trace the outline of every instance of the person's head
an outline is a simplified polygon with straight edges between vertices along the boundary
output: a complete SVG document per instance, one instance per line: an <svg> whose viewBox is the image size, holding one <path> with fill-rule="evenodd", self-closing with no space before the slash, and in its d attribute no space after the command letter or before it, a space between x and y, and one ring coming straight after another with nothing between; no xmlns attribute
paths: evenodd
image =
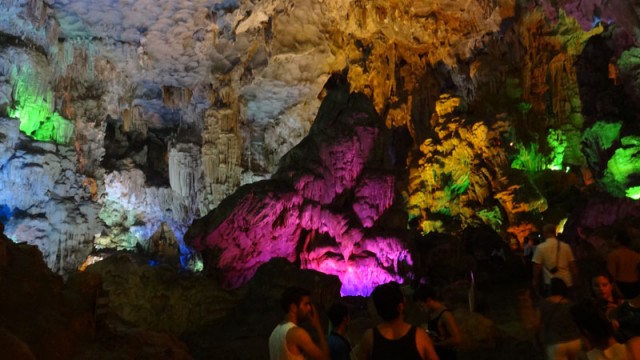
<svg viewBox="0 0 640 360"><path fill-rule="evenodd" d="M562 279L553 277L551 280L549 290L549 294L553 296L554 295L565 297L568 295L568 288L566 284Z"/></svg>
<svg viewBox="0 0 640 360"><path fill-rule="evenodd" d="M328 318L333 328L337 328L343 324L347 324L349 320L349 312L348 308L343 302L338 302L331 305L328 311Z"/></svg>
<svg viewBox="0 0 640 360"><path fill-rule="evenodd" d="M525 237L525 241L524 242L530 246L536 245L535 244L535 238L534 240L535 234L531 233Z"/></svg>
<svg viewBox="0 0 640 360"><path fill-rule="evenodd" d="M543 227L542 234L545 239L549 238L557 236L556 235L556 225L552 224L545 224Z"/></svg>
<svg viewBox="0 0 640 360"><path fill-rule="evenodd" d="M373 300L374 305L379 316L385 321L390 321L399 317L404 310L404 297L399 285L396 281L376 286L371 295Z"/></svg>
<svg viewBox="0 0 640 360"><path fill-rule="evenodd" d="M433 310L436 303L441 300L436 289L433 287L425 285L422 285L415 290L413 297L415 299L413 300L425 305L429 310Z"/></svg>
<svg viewBox="0 0 640 360"><path fill-rule="evenodd" d="M617 233L616 238L617 242L622 246L629 247L631 240L626 230L622 230Z"/></svg>
<svg viewBox="0 0 640 360"><path fill-rule="evenodd" d="M616 298L614 288L614 283L611 275L607 272L602 272L598 273L591 277L591 288L594 298L605 301L614 301Z"/></svg>
<svg viewBox="0 0 640 360"><path fill-rule="evenodd" d="M594 302L589 300L585 300L573 305L570 310L574 322L582 335L587 341L588 345L593 346L599 346L607 344L613 333L611 322L607 320Z"/></svg>
<svg viewBox="0 0 640 360"><path fill-rule="evenodd" d="M299 322L308 318L311 312L311 293L309 290L302 288L293 286L285 289L281 296L280 303L282 310L287 314L294 315Z"/></svg>

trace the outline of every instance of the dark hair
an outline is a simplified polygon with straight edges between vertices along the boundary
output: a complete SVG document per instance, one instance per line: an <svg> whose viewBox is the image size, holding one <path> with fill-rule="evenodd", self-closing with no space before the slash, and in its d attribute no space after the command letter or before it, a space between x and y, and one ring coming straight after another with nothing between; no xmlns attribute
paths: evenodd
<svg viewBox="0 0 640 360"><path fill-rule="evenodd" d="M551 279L549 291L550 295L559 295L565 297L568 295L568 288L566 284L562 279L555 277Z"/></svg>
<svg viewBox="0 0 640 360"><path fill-rule="evenodd" d="M627 247L630 245L631 241L631 240L627 232L628 231L622 230L618 232L616 238L617 242L621 245Z"/></svg>
<svg viewBox="0 0 640 360"><path fill-rule="evenodd" d="M398 283L396 282L390 282L388 283L377 286L372 293L372 297L377 313L383 320L388 321L395 319L400 315L398 307L399 304L404 303L404 297Z"/></svg>
<svg viewBox="0 0 640 360"><path fill-rule="evenodd" d="M423 302L427 300L428 299L436 300L440 300L440 298L436 289L430 286L426 285L420 285L422 286L418 287L414 293L413 297L414 301L419 301Z"/></svg>
<svg viewBox="0 0 640 360"><path fill-rule="evenodd" d="M595 302L588 300L584 300L572 306L570 309L571 314L574 322L582 334L595 346L601 345L606 343L613 333L613 330L610 323L599 309Z"/></svg>
<svg viewBox="0 0 640 360"><path fill-rule="evenodd" d="M556 228L557 228L556 225L552 224L545 224L543 227L542 233L544 238L552 237L557 235Z"/></svg>
<svg viewBox="0 0 640 360"><path fill-rule="evenodd" d="M612 275L606 270L602 270L596 272L591 276L589 286L590 284L592 297L596 298L596 294L594 294L592 287L593 280L597 277L602 277L606 278L609 282L611 286L612 290L612 295L614 300L619 300L624 299L620 292Z"/></svg>
<svg viewBox="0 0 640 360"><path fill-rule="evenodd" d="M293 304L297 305L301 302L303 297L312 295L310 291L306 289L294 286L285 289L281 296L280 303L282 309L285 313L289 312L290 305Z"/></svg>
<svg viewBox="0 0 640 360"><path fill-rule="evenodd" d="M344 303L338 302L331 305L328 311L328 318L330 322L334 328L340 325L343 321L349 314L348 307Z"/></svg>

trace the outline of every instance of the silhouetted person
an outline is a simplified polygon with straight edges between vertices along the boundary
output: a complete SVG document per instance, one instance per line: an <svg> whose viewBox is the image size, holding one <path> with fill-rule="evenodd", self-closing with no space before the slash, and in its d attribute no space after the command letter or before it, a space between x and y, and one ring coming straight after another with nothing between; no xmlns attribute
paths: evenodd
<svg viewBox="0 0 640 360"><path fill-rule="evenodd" d="M414 300L427 310L429 314L428 329L435 348L436 352L441 360L454 360L458 358L456 348L461 344L461 336L455 319L451 310L447 308L433 287L427 286L420 286L414 294Z"/></svg>
<svg viewBox="0 0 640 360"><path fill-rule="evenodd" d="M609 253L607 257L607 267L623 297L626 299L630 299L640 294L640 285L638 275L636 271L636 267L640 261L640 254L629 247L630 243L630 239L626 231L620 231L616 237L619 246Z"/></svg>
<svg viewBox="0 0 640 360"><path fill-rule="evenodd" d="M640 359L640 293L636 297L629 299L613 310L610 315L617 325L616 334L616 339L620 342L624 342L632 359ZM640 274L640 263L635 270Z"/></svg>
<svg viewBox="0 0 640 360"><path fill-rule="evenodd" d="M328 315L330 326L329 334L327 338L330 352L330 356L332 360L349 360L350 358L352 347L351 343L347 337L347 330L350 319L348 307L343 303L339 302L333 304L328 311Z"/></svg>
<svg viewBox="0 0 640 360"><path fill-rule="evenodd" d="M568 244L560 241L556 238L556 226L552 224L546 224L543 228L542 234L545 241L537 246L532 259L533 267L533 277L532 281L534 289L538 293L542 291L542 295L548 295L548 289L550 284L551 278L557 277L563 280L569 289L574 285L574 279L577 279L577 268L575 264L575 259L572 251ZM544 287L541 287L540 280L542 274Z"/></svg>
<svg viewBox="0 0 640 360"><path fill-rule="evenodd" d="M614 339L612 323L604 317L597 305L593 301L590 300L579 303L571 307L571 315L579 330L586 350L586 359L591 360L611 359L622 360L629 359L627 350L624 344L620 344Z"/></svg>
<svg viewBox="0 0 640 360"><path fill-rule="evenodd" d="M383 321L375 327L366 331L363 336L358 359L363 360L373 359L388 360L394 359L411 360L438 359L430 339L425 331L409 324L404 321L405 300L398 283L392 282L375 287L371 296L377 312Z"/></svg>
<svg viewBox="0 0 640 360"><path fill-rule="evenodd" d="M605 271L594 274L591 278L590 284L592 297L604 315L607 316L614 309L620 305L623 301L622 297L616 288L611 275Z"/></svg>
<svg viewBox="0 0 640 360"><path fill-rule="evenodd" d="M311 302L310 291L297 287L290 287L285 290L281 297L281 305L285 314L283 322L277 325L269 337L270 360L311 359L316 359L329 360L329 351L324 332L321 325L315 306ZM319 344L314 343L308 332L297 325L304 320L308 320L317 333Z"/></svg>

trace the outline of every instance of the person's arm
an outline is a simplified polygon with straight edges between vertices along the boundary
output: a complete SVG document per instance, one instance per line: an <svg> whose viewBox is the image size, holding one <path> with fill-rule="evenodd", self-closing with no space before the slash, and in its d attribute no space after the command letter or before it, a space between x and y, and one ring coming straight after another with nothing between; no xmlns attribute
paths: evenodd
<svg viewBox="0 0 640 360"><path fill-rule="evenodd" d="M625 345L627 350L628 358L629 359L640 360L640 336L636 336L638 337L633 337L626 342Z"/></svg>
<svg viewBox="0 0 640 360"><path fill-rule="evenodd" d="M437 345L444 346L454 347L461 344L461 338L459 330L455 319L451 311L445 311L442 315L442 322L447 334L449 334L448 338L436 343Z"/></svg>
<svg viewBox="0 0 640 360"><path fill-rule="evenodd" d="M542 265L538 263L534 262L533 265L533 273L532 284L534 293L539 296L540 295L540 279L542 271Z"/></svg>
<svg viewBox="0 0 640 360"><path fill-rule="evenodd" d="M310 317L310 323L316 331L319 343L320 344L315 344L307 331L302 328L297 327L292 329L287 335L287 340L299 348L304 355L311 359L318 360L330 360L330 356L329 349L325 334L319 319L319 316L315 306L312 306ZM291 340L289 337L291 332Z"/></svg>
<svg viewBox="0 0 640 360"><path fill-rule="evenodd" d="M373 329L368 329L364 333L360 343L358 355L357 360L369 360L371 357L371 352L373 344Z"/></svg>
<svg viewBox="0 0 640 360"><path fill-rule="evenodd" d="M428 360L440 360L435 350L432 342L428 334L420 328L417 328L416 333L416 344L419 352L423 359Z"/></svg>
<svg viewBox="0 0 640 360"><path fill-rule="evenodd" d="M298 348L307 358L317 360L329 360L329 354L328 347L326 344L326 340L322 331L318 331L318 337L324 339L320 341L324 343L324 347L316 345L307 331L299 327L297 327L290 330L287 334L287 342Z"/></svg>

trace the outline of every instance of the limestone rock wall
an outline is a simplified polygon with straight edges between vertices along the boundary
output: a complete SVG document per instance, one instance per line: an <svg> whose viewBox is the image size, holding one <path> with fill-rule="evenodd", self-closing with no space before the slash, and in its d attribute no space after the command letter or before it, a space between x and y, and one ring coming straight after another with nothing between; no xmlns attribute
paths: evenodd
<svg viewBox="0 0 640 360"><path fill-rule="evenodd" d="M640 192L635 161L638 85L638 6L626 1L541 1L540 6L509 0L446 1L244 0L167 1L162 3L97 1L91 6L73 1L2 1L0 7L0 114L4 120L0 137L0 218L12 238L38 244L52 269L73 269L94 246L123 249L148 248L148 239L165 222L187 256L183 235L191 223L216 208L240 186L262 180L281 179L300 154L296 146L319 154L309 171L296 172L289 206L297 208L301 201L312 201L311 210L341 203L341 211L320 210L332 222L349 229L332 233L332 239L353 230L353 240L381 221L416 218L420 230L454 232L468 226L487 224L503 234L508 230L522 238L547 209L570 209L547 179L561 179L579 191L589 186L620 196L637 197ZM339 114L318 114L332 73L343 72L352 90L368 96L390 136L358 132L317 137L317 144L305 140L319 119L337 119ZM600 121L621 126L606 148L585 140L584 132ZM393 185L388 174L361 170L368 160L348 155L353 147L369 152L395 175ZM319 229L287 233L281 254L291 259L308 234ZM448 95L460 104L440 114L439 103ZM308 251L308 264L323 263L330 255ZM359 241L344 240L339 253L346 253ZM302 212L292 212L286 218L297 224ZM362 237L388 239L386 234ZM350 225L355 217L363 229ZM377 259L385 267L391 263Z"/></svg>

